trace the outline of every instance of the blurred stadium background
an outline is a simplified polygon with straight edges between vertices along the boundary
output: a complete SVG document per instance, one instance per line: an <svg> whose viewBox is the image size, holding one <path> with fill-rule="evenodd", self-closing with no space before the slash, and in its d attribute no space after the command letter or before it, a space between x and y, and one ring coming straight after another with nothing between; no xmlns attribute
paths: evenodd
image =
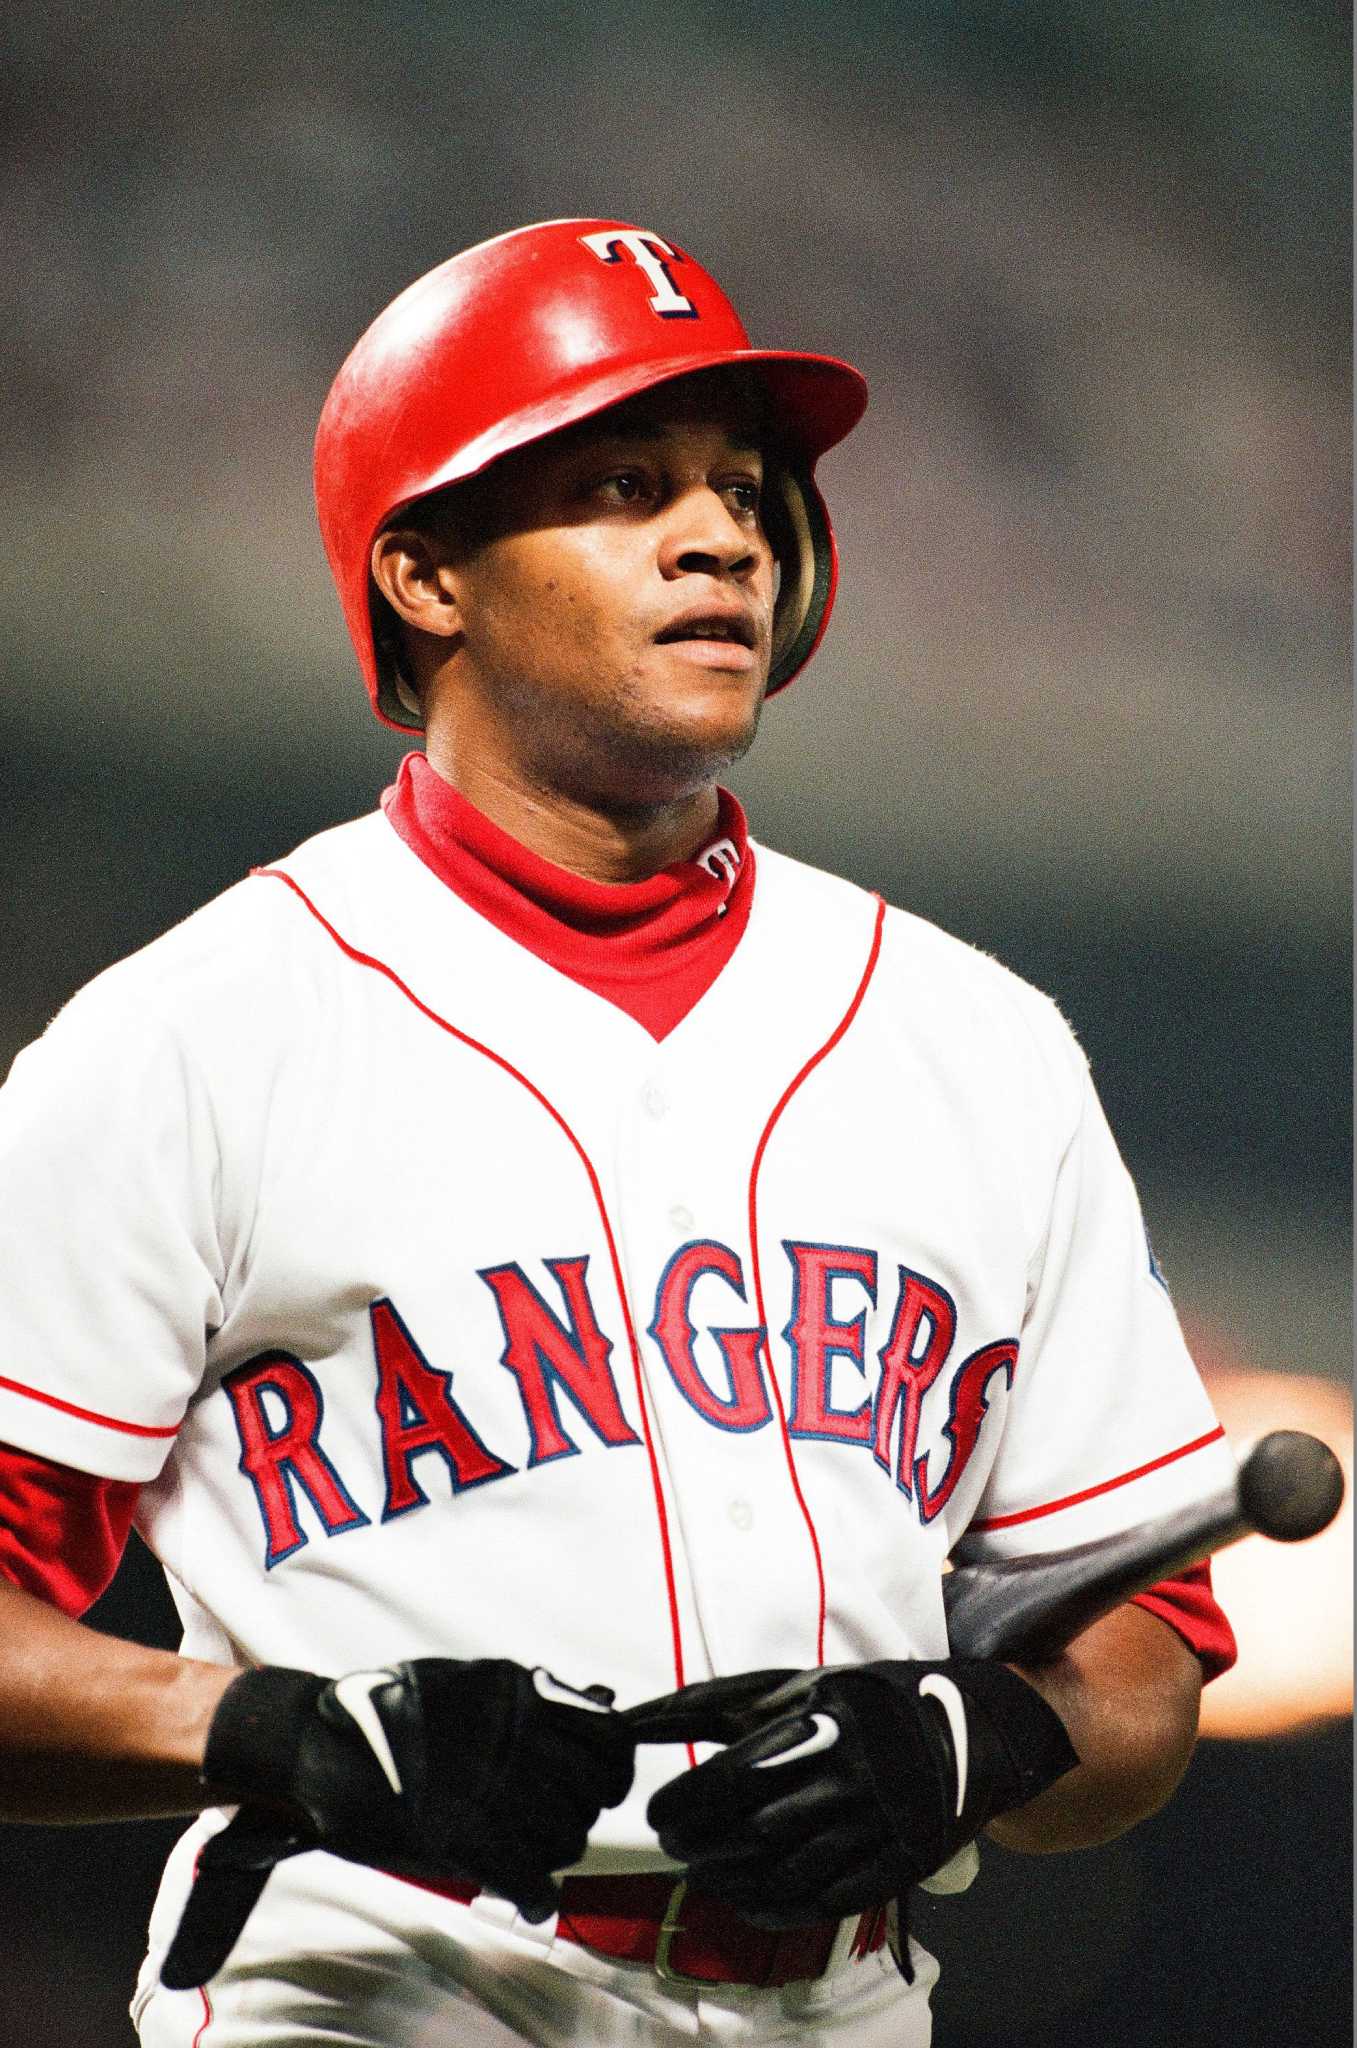
<svg viewBox="0 0 1357 2048"><path fill-rule="evenodd" d="M842 352L867 370L875 400L862 429L823 468L846 563L837 621L816 667L770 714L737 783L759 836L873 885L1001 956L1059 998L1087 1047L1183 1314L1233 1433L1297 1422L1351 1454L1349 1282L1349 17L1323 0L770 1L740 12L699 0L529 7L523 0L314 0L190 10L169 0L47 0L0 27L6 203L0 214L0 304L9 402L0 416L0 555L4 588L0 1068L87 976L306 832L370 807L401 747L368 718L311 520L309 438L328 379L363 324L404 282L456 248L529 219L592 212L636 219L690 246L718 273L759 341ZM1097 2042L1104 2048L1237 2048L1350 2038L1350 1560L1344 1532L1301 1554L1235 1552L1219 1574L1247 1651L1178 1800L1128 1841L1074 1860L988 1856L975 1892L929 1906L926 1932L944 1958L938 2048ZM0 2041L36 2048L120 2048L145 1911L171 1829L0 1830ZM148 1640L173 1640L169 1608L144 1555L132 1557L95 1619Z"/></svg>

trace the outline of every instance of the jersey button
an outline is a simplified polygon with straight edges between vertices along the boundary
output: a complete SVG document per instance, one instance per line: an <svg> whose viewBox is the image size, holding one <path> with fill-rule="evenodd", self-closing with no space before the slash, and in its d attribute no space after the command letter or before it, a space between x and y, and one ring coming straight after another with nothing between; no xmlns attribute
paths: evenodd
<svg viewBox="0 0 1357 2048"><path fill-rule="evenodd" d="M673 1206L669 1212L669 1221L676 1229L685 1231L691 1227L694 1221L693 1212L685 1205L680 1203Z"/></svg>
<svg viewBox="0 0 1357 2048"><path fill-rule="evenodd" d="M736 1529L746 1531L752 1527L754 1520L754 1510L748 1500L741 1498L735 1498L728 1503L728 1518Z"/></svg>
<svg viewBox="0 0 1357 2048"><path fill-rule="evenodd" d="M641 1099L646 1112L654 1119L662 1118L666 1113L668 1106L666 1097L660 1087L655 1082L649 1082L643 1090Z"/></svg>

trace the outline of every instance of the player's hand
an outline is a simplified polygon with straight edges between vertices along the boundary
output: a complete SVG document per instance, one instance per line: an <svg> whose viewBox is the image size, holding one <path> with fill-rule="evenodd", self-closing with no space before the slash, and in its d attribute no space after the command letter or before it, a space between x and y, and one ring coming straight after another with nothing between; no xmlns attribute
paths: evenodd
<svg viewBox="0 0 1357 2048"><path fill-rule="evenodd" d="M689 1684L677 1690L623 1710L622 1717L635 1740L648 1743L713 1742L732 1744L764 1723L763 1703L789 1681L805 1676L793 1668L782 1667L732 1674Z"/></svg>
<svg viewBox="0 0 1357 2048"><path fill-rule="evenodd" d="M804 1672L734 1709L747 1732L723 1751L665 1785L649 1802L648 1815L664 1849L702 1891L725 1901L755 1924L776 1928L847 1916L881 1905L932 1874L996 1815L1029 1800L1078 1762L1060 1717L1028 1683L998 1661L893 1661Z"/></svg>
<svg viewBox="0 0 1357 2048"><path fill-rule="evenodd" d="M509 1899L531 1920L547 1919L560 1902L552 1872L579 1860L599 1811L623 1801L633 1780L634 1742L603 1688L583 1694L511 1661L428 1658L336 1678L272 1667L245 1673L225 1690L210 1727L203 1768L204 1782L222 1799L242 1802L237 1818L201 1853L195 1885L161 1974L166 1986L183 1989L205 1981L224 1961L274 1863L313 1847L410 1877L473 1882Z"/></svg>

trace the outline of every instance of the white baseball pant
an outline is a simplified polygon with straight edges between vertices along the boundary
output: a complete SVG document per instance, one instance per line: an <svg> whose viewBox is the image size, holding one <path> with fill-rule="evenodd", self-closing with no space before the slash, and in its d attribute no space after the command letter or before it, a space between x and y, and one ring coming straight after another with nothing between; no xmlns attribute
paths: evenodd
<svg viewBox="0 0 1357 2048"><path fill-rule="evenodd" d="M672 2048L687 2041L741 2048L784 2042L802 2048L927 2048L932 2035L928 1996L938 1970L932 1958L912 1943L915 1982L907 1985L886 1949L845 1960L821 1978L773 1989L703 1988L665 1981L649 1964L615 1962L521 1920L509 1904L487 1895L463 1906L378 1873L314 1853L293 1858L275 1870L228 1963L204 1991L168 1992L158 1984L158 1966L179 1914L195 1840L175 1850L152 1924L150 1949L131 2009L143 2048L491 2048Z"/></svg>

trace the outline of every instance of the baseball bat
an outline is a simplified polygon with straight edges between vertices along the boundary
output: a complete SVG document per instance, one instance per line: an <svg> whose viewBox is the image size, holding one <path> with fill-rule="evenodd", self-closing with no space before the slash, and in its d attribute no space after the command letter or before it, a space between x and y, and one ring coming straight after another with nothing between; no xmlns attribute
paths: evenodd
<svg viewBox="0 0 1357 2048"><path fill-rule="evenodd" d="M1179 1510L1106 1538L1052 1553L956 1567L943 1577L943 1593L951 1654L1019 1661L1048 1657L1113 1607L1253 1532L1286 1542L1302 1541L1328 1525L1343 1500L1342 1466L1328 1445L1302 1432L1278 1430L1263 1437L1241 1458L1231 1483ZM757 1671L702 1681L624 1711L623 1717L639 1741L735 1741L758 1726L770 1703L816 1674Z"/></svg>
<svg viewBox="0 0 1357 2048"><path fill-rule="evenodd" d="M1343 1499L1344 1479L1340 1462L1326 1443L1299 1431L1277 1430L1261 1438L1240 1460L1233 1482L1187 1507L1106 1538L1044 1555L957 1567L944 1577L943 1592L952 1654L1020 1661L1049 1656L1115 1606L1254 1532L1282 1542L1302 1541L1328 1526Z"/></svg>

